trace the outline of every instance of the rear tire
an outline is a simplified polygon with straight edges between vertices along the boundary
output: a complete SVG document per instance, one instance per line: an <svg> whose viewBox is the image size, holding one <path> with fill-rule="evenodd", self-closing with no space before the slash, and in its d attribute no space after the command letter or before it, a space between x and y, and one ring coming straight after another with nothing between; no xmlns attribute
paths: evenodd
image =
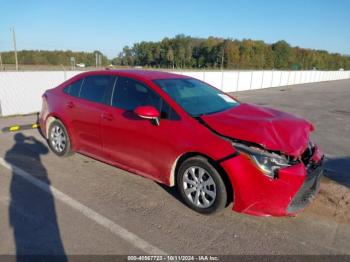
<svg viewBox="0 0 350 262"><path fill-rule="evenodd" d="M177 172L177 187L185 203L192 209L203 214L211 214L219 212L225 208L227 201L227 194L226 187L221 176L215 168L210 164L206 158L198 156L196 157L191 157L183 162Z"/></svg>
<svg viewBox="0 0 350 262"><path fill-rule="evenodd" d="M71 150L71 144L69 136L67 131L65 127L62 122L58 120L54 120L50 125L49 127L48 134L48 143L51 150L53 152L58 156L62 157L66 157L72 155L73 153Z"/></svg>

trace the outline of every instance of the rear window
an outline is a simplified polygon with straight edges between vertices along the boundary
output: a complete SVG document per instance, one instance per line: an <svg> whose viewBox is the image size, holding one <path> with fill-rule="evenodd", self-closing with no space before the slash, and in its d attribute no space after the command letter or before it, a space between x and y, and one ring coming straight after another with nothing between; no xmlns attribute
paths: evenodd
<svg viewBox="0 0 350 262"><path fill-rule="evenodd" d="M64 89L64 91L65 93L75 97L78 97L80 92L81 84L82 86L83 79L80 79L72 83Z"/></svg>

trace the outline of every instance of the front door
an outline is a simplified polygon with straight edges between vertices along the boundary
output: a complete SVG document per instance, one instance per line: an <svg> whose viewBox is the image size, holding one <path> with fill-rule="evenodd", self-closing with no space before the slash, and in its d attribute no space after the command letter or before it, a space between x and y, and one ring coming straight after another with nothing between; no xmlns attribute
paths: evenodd
<svg viewBox="0 0 350 262"><path fill-rule="evenodd" d="M112 106L106 113L107 117L103 119L101 124L102 130L102 140L104 153L108 155L111 161L135 171L145 176L149 176L156 180L167 183L172 166L178 155L177 145L179 142L176 138L168 136L175 131L180 133L183 128L183 123L173 109L167 104L163 100L160 96L144 84L130 78L118 77L112 100ZM150 120L140 118L132 111L138 106L143 106L148 105L153 106L159 110L162 115L159 126Z"/></svg>

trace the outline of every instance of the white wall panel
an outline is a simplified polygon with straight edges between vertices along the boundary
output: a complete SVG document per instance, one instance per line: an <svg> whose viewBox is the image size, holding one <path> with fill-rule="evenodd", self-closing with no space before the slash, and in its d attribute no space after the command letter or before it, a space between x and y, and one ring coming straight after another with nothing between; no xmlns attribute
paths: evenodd
<svg viewBox="0 0 350 262"><path fill-rule="evenodd" d="M223 77L223 91L226 92L230 92L238 90L238 85L239 77L238 79L239 72L237 71L225 71Z"/></svg>
<svg viewBox="0 0 350 262"><path fill-rule="evenodd" d="M226 92L231 92L272 87L305 83L327 81L343 79L350 79L350 71L292 71L268 70L260 71L256 70L254 71L175 71L172 72L182 74L196 78L206 82ZM0 115L4 116L20 114L26 114L40 111L41 105L41 96L45 90L52 88L56 86L65 80L81 72L78 71L49 71L31 72L0 72Z"/></svg>

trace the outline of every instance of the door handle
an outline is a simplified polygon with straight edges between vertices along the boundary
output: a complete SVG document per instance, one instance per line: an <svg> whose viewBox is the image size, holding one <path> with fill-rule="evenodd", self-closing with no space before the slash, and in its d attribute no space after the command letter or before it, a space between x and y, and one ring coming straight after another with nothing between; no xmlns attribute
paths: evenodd
<svg viewBox="0 0 350 262"><path fill-rule="evenodd" d="M110 113L103 113L102 112L101 117L106 120L111 121L114 119L113 115Z"/></svg>
<svg viewBox="0 0 350 262"><path fill-rule="evenodd" d="M70 101L70 103L69 101L66 105L66 107L70 108L74 108L74 103Z"/></svg>

